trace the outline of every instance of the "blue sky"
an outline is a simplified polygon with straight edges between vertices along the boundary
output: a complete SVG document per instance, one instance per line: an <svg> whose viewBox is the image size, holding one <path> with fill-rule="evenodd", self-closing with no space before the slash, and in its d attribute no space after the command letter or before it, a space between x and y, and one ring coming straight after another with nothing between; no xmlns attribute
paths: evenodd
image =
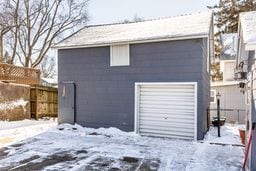
<svg viewBox="0 0 256 171"><path fill-rule="evenodd" d="M208 10L207 9L206 5L212 5L216 4L220 0L90 0L88 7L89 12L90 20L89 24L95 24L110 23L122 21L125 19L132 19L136 14L140 17L147 19L163 17L172 16L188 13L204 11Z"/></svg>

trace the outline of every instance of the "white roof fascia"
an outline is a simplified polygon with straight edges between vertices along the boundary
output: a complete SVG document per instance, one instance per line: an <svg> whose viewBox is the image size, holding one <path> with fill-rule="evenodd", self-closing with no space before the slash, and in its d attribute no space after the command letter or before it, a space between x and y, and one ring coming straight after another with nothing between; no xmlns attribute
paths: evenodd
<svg viewBox="0 0 256 171"><path fill-rule="evenodd" d="M60 49L70 49L83 48L96 47L111 46L116 45L133 44L147 43L160 42L169 41L182 40L186 40L202 38L207 38L210 36L207 34L204 34L200 35L187 36L177 37L164 38L154 39L142 40L130 41L116 42L112 43L108 43L92 44L79 45L69 46L54 46L51 48L59 50Z"/></svg>

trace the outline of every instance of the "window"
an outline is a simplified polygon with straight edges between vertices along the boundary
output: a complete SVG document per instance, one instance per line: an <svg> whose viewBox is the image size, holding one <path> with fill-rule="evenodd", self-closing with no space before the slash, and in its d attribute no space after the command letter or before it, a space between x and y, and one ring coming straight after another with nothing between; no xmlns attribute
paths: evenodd
<svg viewBox="0 0 256 171"><path fill-rule="evenodd" d="M111 46L110 55L110 66L129 66L130 62L129 51L129 45L113 45L115 46Z"/></svg>
<svg viewBox="0 0 256 171"><path fill-rule="evenodd" d="M216 90L211 90L210 95L210 102L212 103L216 103Z"/></svg>

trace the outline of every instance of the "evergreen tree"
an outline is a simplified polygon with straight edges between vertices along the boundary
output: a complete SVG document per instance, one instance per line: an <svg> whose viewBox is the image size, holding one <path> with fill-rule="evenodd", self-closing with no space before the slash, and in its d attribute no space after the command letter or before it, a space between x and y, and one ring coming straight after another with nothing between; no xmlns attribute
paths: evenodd
<svg viewBox="0 0 256 171"><path fill-rule="evenodd" d="M219 61L220 57L220 53L222 49L222 46L220 40L220 34L225 33L236 33L238 30L238 25L239 13L244 12L252 11L256 10L256 0L220 0L219 3L213 6L207 8L213 9L215 18L215 25L217 28L217 30L215 34L215 61L211 66L212 72L212 81L221 81L223 77L221 72L220 71L220 65Z"/></svg>
<svg viewBox="0 0 256 171"><path fill-rule="evenodd" d="M239 13L244 12L252 11L256 10L256 0L220 0L219 3L211 7L207 7L214 10L215 20L215 24L218 28L220 33L233 33L237 32L238 28L238 23Z"/></svg>

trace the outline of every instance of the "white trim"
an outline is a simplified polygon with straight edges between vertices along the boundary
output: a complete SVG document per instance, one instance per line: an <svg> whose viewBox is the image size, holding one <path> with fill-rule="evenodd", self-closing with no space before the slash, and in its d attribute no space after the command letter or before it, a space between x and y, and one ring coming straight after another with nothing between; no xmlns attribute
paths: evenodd
<svg viewBox="0 0 256 171"><path fill-rule="evenodd" d="M213 95L214 98L214 101L212 102L210 101L211 104L216 104L217 100L216 101L217 90L215 90L211 89L210 92L210 99L212 96L211 95L211 91L215 92L214 93L214 97Z"/></svg>
<svg viewBox="0 0 256 171"><path fill-rule="evenodd" d="M194 122L194 139L196 142L197 138L197 108L198 104L197 95L197 82L135 82L135 91L134 114L134 131L137 133L139 133L139 125L138 121L139 113L139 99L140 99L139 95L140 91L139 92L140 88L139 86L144 85L193 85L194 87Z"/></svg>
<svg viewBox="0 0 256 171"><path fill-rule="evenodd" d="M226 86L230 86L239 85L239 82L237 81L222 81L220 82L211 82L211 87L217 87Z"/></svg>
<svg viewBox="0 0 256 171"><path fill-rule="evenodd" d="M198 103L197 94L197 82L195 82L193 83L194 87L194 92L195 90L194 95L194 111L195 109L194 114L195 114L194 119L194 140L197 141L197 116L198 118L197 111L197 101Z"/></svg>
<svg viewBox="0 0 256 171"><path fill-rule="evenodd" d="M130 66L130 45L128 44L123 44L121 45L111 45L110 48L110 65L111 67L120 66ZM119 64L115 64L114 62L115 58L119 58L120 60L120 56L117 56L113 55L113 49L114 47L117 48L116 50L118 49L120 52L120 48L123 50L122 48L125 48L125 52L127 52L125 56L126 56L126 59L124 59L128 61L123 61Z"/></svg>
<svg viewBox="0 0 256 171"><path fill-rule="evenodd" d="M242 45L243 41L242 43L243 37L241 23L240 19L240 15L239 14L238 25L238 38L237 45L236 49L237 47L236 58L236 66L238 66L241 61L242 55L241 57L242 52L241 54L242 49Z"/></svg>
<svg viewBox="0 0 256 171"><path fill-rule="evenodd" d="M236 62L236 60L234 59L230 60L219 60L224 63L229 63Z"/></svg>
<svg viewBox="0 0 256 171"><path fill-rule="evenodd" d="M211 42L210 39L210 35L209 38L207 40L207 73L210 74L210 56L211 58L210 50L210 46Z"/></svg>
<svg viewBox="0 0 256 171"><path fill-rule="evenodd" d="M138 117L139 111L139 100L137 99L140 99L140 89L139 84L138 86L135 82L135 105L134 110L135 114L134 123L134 131L139 134L139 128L138 130L139 121L138 119L139 115Z"/></svg>
<svg viewBox="0 0 256 171"><path fill-rule="evenodd" d="M101 47L115 45L132 44L148 43L155 42L173 41L176 40L185 40L201 38L207 38L210 36L206 34L202 34L204 35L185 36L180 37L164 38L147 39L145 40L136 40L115 42L110 42L94 44L75 45L65 46L58 46L58 45L51 47L54 49L71 49L82 48L97 47Z"/></svg>
<svg viewBox="0 0 256 171"><path fill-rule="evenodd" d="M179 84L184 85L197 85L197 82L135 82L135 85L164 85L162 84L167 85L181 85Z"/></svg>
<svg viewBox="0 0 256 171"><path fill-rule="evenodd" d="M249 43L245 44L245 50L247 51L256 50L256 43L254 44L247 44Z"/></svg>

